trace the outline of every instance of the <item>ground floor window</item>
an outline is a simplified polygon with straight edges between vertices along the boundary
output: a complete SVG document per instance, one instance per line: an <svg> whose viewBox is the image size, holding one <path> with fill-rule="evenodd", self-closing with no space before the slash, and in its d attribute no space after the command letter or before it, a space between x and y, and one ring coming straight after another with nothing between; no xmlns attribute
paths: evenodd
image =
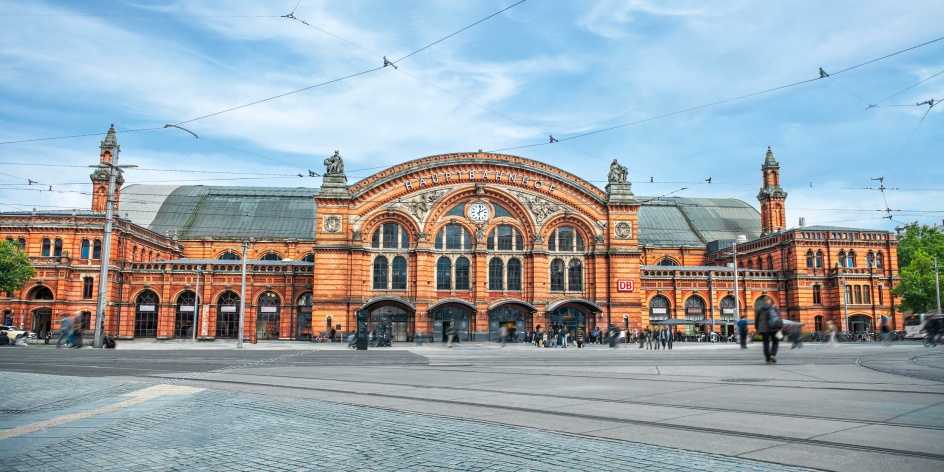
<svg viewBox="0 0 944 472"><path fill-rule="evenodd" d="M550 320L549 330L557 334L562 343L563 334L566 333L569 341L577 338L587 339L587 333L586 314L582 311L574 307L563 307L555 310L551 313Z"/></svg>
<svg viewBox="0 0 944 472"><path fill-rule="evenodd" d="M461 341L469 341L469 335L470 311L468 308L454 306L440 308L433 313L433 324L434 328L433 339L434 342L447 342L446 336L450 327L454 327L456 334L456 340Z"/></svg>
<svg viewBox="0 0 944 472"><path fill-rule="evenodd" d="M502 328L506 328L509 342L517 339L525 334L526 327L526 313L518 307L510 306L505 306L489 312L489 341L499 341L501 336Z"/></svg>
<svg viewBox="0 0 944 472"><path fill-rule="evenodd" d="M238 338L238 333L239 307L240 300L238 295L232 292L224 292L219 298L217 304L217 315L216 338Z"/></svg>

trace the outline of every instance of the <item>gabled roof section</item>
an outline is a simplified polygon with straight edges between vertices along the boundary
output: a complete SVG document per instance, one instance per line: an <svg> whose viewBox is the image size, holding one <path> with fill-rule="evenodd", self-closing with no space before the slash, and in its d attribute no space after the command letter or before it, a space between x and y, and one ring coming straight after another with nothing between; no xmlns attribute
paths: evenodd
<svg viewBox="0 0 944 472"><path fill-rule="evenodd" d="M755 208L740 200L716 198L688 198L676 197L670 198L636 197L641 203L638 216L639 233L639 245L672 247L687 246L705 246L709 241L731 239L735 239L738 234L746 235L749 240L758 238L760 234L760 214Z"/></svg>
<svg viewBox="0 0 944 472"><path fill-rule="evenodd" d="M160 234L183 239L195 239L207 237L218 239L242 239L251 237L259 239L311 239L314 235L314 224L317 213L316 203L313 197L318 193L318 189L269 187L180 186L132 185L121 189L119 213L134 222Z"/></svg>

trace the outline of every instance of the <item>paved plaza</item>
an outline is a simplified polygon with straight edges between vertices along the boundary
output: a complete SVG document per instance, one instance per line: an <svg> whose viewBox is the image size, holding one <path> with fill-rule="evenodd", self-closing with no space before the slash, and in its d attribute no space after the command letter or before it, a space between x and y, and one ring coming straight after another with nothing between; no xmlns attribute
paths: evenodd
<svg viewBox="0 0 944 472"><path fill-rule="evenodd" d="M850 470L944 470L944 351L904 342L885 348L876 343L849 344L834 348L811 344L800 350L783 349L776 365L764 365L757 344L743 351L730 344L679 344L671 351L650 351L633 348L544 349L525 345L468 343L449 350L438 344L354 351L341 344L273 343L246 344L240 351L231 343L123 342L117 350L59 349L43 346L0 349L0 470L515 470Z"/></svg>

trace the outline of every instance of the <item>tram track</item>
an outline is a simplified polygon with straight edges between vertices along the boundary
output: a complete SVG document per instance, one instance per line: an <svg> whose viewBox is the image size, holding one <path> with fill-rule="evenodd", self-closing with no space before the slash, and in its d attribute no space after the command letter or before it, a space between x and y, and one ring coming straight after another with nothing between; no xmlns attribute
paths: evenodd
<svg viewBox="0 0 944 472"><path fill-rule="evenodd" d="M553 411L544 409L496 404L485 404L453 399L431 398L376 392L365 393L352 390L320 387L296 386L274 383L245 381L215 378L197 380L201 385L219 388L226 386L237 386L263 389L271 394L272 390L308 391L335 394L342 398L354 396L377 397L394 400L407 400L414 403L425 402L439 406L448 405L459 407L480 408L503 411L509 414L518 413L552 416L558 422L563 414L568 418L588 420L621 427L628 425L650 428L657 428L785 443L877 453L944 461L944 454L912 451L869 445L864 445L789 436L732 430L714 427L674 424L659 421L619 418L594 414ZM653 402L625 400L597 399L568 395L555 395L537 393L530 396L539 404L541 398L567 399L588 402L612 403L653 407L668 407L680 409L688 409L702 413L706 411L751 414L786 419L800 418L843 423L859 426L887 426L942 431L944 427L881 421L859 420L808 415L779 413L734 409L694 407ZM388 411L409 414L422 414L431 416L503 426L543 429L532 426L505 423L488 419L428 412L385 406L378 406L373 402L367 405L354 401L338 400L320 400L332 403L363 407L367 406ZM493 390L440 386L434 387L402 384L392 384L396 386L479 393L484 392L497 393ZM599 440L614 440L588 434L570 432L561 433ZM390 386L390 382L358 382L380 384ZM339 381L335 379L313 379L308 376L307 380L322 380ZM545 430L560 433L558 430Z"/></svg>
<svg viewBox="0 0 944 472"><path fill-rule="evenodd" d="M926 368L926 370L939 375L934 376L928 375L922 375L918 372L900 368L880 368L873 365L867 365L868 359L860 357L855 360L856 365L875 371L893 375L901 376L935 382L944 383L944 376L940 376L940 372L944 371L944 367L934 365L930 365L920 362L919 359L930 357L935 357L944 355L944 353L934 352L935 353L923 354L909 358L907 362Z"/></svg>

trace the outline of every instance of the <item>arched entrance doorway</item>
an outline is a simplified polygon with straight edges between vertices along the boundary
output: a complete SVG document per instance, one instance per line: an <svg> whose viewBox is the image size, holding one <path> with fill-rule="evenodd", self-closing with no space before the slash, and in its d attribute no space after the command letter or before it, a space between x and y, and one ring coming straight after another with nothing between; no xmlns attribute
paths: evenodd
<svg viewBox="0 0 944 472"><path fill-rule="evenodd" d="M503 327L507 329L507 333L511 342L521 341L528 331L534 329L532 314L538 310L531 305L524 302L516 301L511 302L503 302L490 307L488 314L488 341L499 341Z"/></svg>
<svg viewBox="0 0 944 472"><path fill-rule="evenodd" d="M649 319L650 323L654 321L660 321L668 319L669 315L669 306L670 308L669 300L665 297L661 295L657 295L650 300L649 305Z"/></svg>
<svg viewBox="0 0 944 472"><path fill-rule="evenodd" d="M240 299L238 295L231 291L225 291L219 297L217 303L216 338L238 338L238 333L239 309Z"/></svg>
<svg viewBox="0 0 944 472"><path fill-rule="evenodd" d="M720 302L720 319L725 323L721 328L724 335L729 336L733 334L735 328L734 324L737 320L738 316L736 312L735 300L733 296L727 295Z"/></svg>
<svg viewBox="0 0 944 472"><path fill-rule="evenodd" d="M297 299L296 306L296 327L294 337L297 340L311 340L312 332L312 293L306 292Z"/></svg>
<svg viewBox="0 0 944 472"><path fill-rule="evenodd" d="M368 312L368 332L376 331L377 335L389 335L392 342L408 342L414 340L415 322L415 308L409 301L394 297L383 297L370 301L361 308Z"/></svg>
<svg viewBox="0 0 944 472"><path fill-rule="evenodd" d="M51 330L52 316L52 308L44 308L33 309L33 316L31 330L36 333L39 339L44 339Z"/></svg>
<svg viewBox="0 0 944 472"><path fill-rule="evenodd" d="M138 338L155 338L157 334L159 311L159 300L157 294L150 290L145 290L138 295L135 302L135 316L133 337Z"/></svg>
<svg viewBox="0 0 944 472"><path fill-rule="evenodd" d="M195 325L196 295L194 291L186 290L177 297L174 331L174 337L179 338L189 338L193 336L193 330Z"/></svg>
<svg viewBox="0 0 944 472"><path fill-rule="evenodd" d="M849 331L855 333L862 333L871 331L871 318L866 315L854 315L849 317L848 321L849 325Z"/></svg>
<svg viewBox="0 0 944 472"><path fill-rule="evenodd" d="M587 339L587 332L596 325L596 318L594 314L603 312L602 308L586 300L576 300L572 299L555 303L548 307L549 320L548 333L556 333L561 337L565 331L568 335L568 340ZM606 330L607 326L601 326L601 329Z"/></svg>
<svg viewBox="0 0 944 472"><path fill-rule="evenodd" d="M275 292L265 292L260 297L258 301L258 307L256 327L256 335L258 339L279 339L280 335L280 298Z"/></svg>
<svg viewBox="0 0 944 472"><path fill-rule="evenodd" d="M450 327L454 327L456 336L455 341L469 341L469 330L470 322L474 320L474 316L475 310L474 306L465 303L455 302L449 302L438 305L431 309L433 322L433 342L447 342L446 336Z"/></svg>

